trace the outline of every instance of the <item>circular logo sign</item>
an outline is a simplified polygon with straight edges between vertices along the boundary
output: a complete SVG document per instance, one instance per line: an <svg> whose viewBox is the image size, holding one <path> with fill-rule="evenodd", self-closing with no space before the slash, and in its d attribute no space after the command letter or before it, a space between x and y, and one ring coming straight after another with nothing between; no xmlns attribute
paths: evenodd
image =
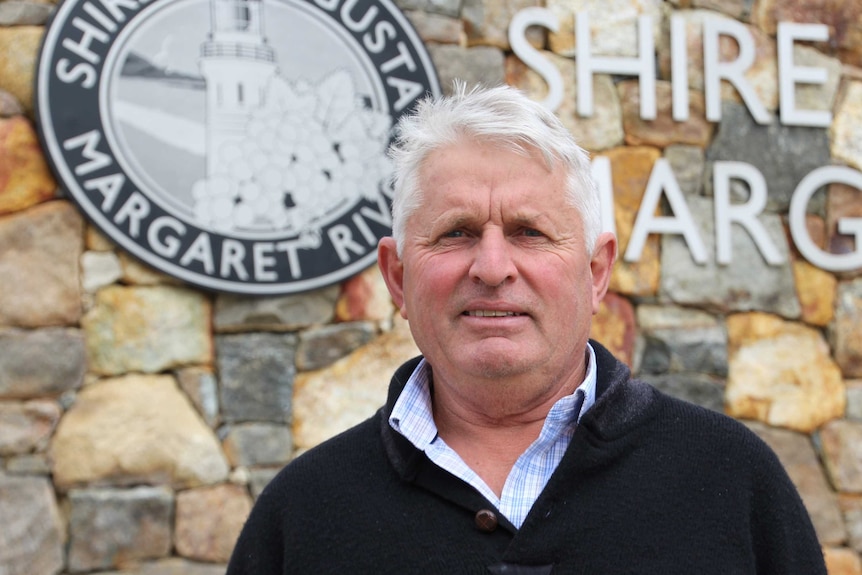
<svg viewBox="0 0 862 575"><path fill-rule="evenodd" d="M66 0L57 9L43 42L37 73L37 127L49 160L63 187L98 228L127 251L160 270L202 288L244 294L288 294L317 288L349 278L375 262L377 240L391 232L390 166L386 154L396 120L425 95L440 93L435 71L419 37L400 11L388 0Z"/></svg>

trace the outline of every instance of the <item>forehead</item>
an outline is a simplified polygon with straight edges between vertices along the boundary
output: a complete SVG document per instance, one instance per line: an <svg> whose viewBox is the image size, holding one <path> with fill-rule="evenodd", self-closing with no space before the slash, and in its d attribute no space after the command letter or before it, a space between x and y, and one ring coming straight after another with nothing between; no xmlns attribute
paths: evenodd
<svg viewBox="0 0 862 575"><path fill-rule="evenodd" d="M421 211L446 209L489 208L507 206L511 209L516 206L524 213L541 213L567 205L566 176L562 163L556 162L550 167L537 149L515 150L492 143L479 143L472 141L462 141L428 153L418 176L422 197Z"/></svg>

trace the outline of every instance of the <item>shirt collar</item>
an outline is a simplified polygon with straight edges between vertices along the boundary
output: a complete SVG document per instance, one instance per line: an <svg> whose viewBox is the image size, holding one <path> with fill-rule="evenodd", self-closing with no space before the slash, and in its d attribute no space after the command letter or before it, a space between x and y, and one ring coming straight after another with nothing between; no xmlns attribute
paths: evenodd
<svg viewBox="0 0 862 575"><path fill-rule="evenodd" d="M389 418L389 424L394 430L408 439L418 449L423 450L437 438L437 429L434 421L430 389L431 365L423 358L416 367L406 383L393 408ZM587 343L587 367L585 379L572 394L562 398L553 405L547 419L571 421L574 409L578 404L577 394L579 390L583 393L584 399L577 414L577 422L594 405L596 396L596 357L592 346Z"/></svg>

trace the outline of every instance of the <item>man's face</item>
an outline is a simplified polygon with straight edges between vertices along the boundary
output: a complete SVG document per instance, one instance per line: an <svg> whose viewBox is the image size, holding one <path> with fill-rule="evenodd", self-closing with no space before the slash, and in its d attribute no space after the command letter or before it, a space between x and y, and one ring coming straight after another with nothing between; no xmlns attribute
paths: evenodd
<svg viewBox="0 0 862 575"><path fill-rule="evenodd" d="M381 242L379 263L396 304L408 322L417 344L434 369L435 378L479 381L531 374L551 385L559 385L561 379L582 377L585 347L593 315L605 291L615 249L612 235L601 235L594 256L586 252L580 215L565 199L565 175L561 167L549 172L539 154L522 155L490 145L465 142L430 153L419 176L424 203L408 220L403 255L399 261L391 237Z"/></svg>

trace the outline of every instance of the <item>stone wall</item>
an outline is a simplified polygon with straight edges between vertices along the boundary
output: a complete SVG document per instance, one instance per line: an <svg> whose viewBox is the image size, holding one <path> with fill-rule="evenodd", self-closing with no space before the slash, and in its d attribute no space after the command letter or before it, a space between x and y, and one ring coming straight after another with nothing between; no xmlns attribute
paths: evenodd
<svg viewBox="0 0 862 575"><path fill-rule="evenodd" d="M0 534L0 575L110 572L146 575L221 573L255 496L278 469L298 453L371 414L383 400L389 374L399 362L417 353L405 324L397 319L379 274L373 268L340 285L298 296L255 299L206 293L189 288L134 261L92 228L58 188L43 158L34 130L32 80L39 44L53 4L39 0L0 0ZM795 184L813 167L836 163L862 169L862 5L857 2L789 0L616 0L399 0L426 42L445 88L458 76L472 82L515 84L543 99L546 84L512 54L505 32L514 12L526 6L545 5L561 17L560 32L543 39L538 29L529 32L567 81L559 114L594 156L607 158L613 170L616 227L624 252L653 166L662 158L671 166L711 252L713 219L710 174L716 160L741 160L758 167L769 183L769 203L761 221L790 264L768 266L746 233L735 233L731 265L695 265L680 235L649 236L639 262L617 264L611 289L593 332L650 383L670 393L743 420L775 449L803 496L826 553L831 575L862 573L862 272L826 273L800 257L787 236L788 203ZM796 47L795 58L828 70L828 82L799 94L806 108L832 110L832 129L756 125L733 90L724 91L720 123L705 121L699 22L708 17L737 19L755 38L758 58L747 75L772 114L777 114L775 33L777 21L820 22L830 26L830 43ZM571 13L589 11L597 36L614 45L640 11L658 22L658 119L640 120L638 83L600 74L595 79L596 112L591 119L576 116ZM854 251L853 237L837 234L836 221L862 215L861 191L833 184L815 203L807 227L819 245L838 253ZM688 25L690 120L671 121L667 18L676 11Z"/></svg>

